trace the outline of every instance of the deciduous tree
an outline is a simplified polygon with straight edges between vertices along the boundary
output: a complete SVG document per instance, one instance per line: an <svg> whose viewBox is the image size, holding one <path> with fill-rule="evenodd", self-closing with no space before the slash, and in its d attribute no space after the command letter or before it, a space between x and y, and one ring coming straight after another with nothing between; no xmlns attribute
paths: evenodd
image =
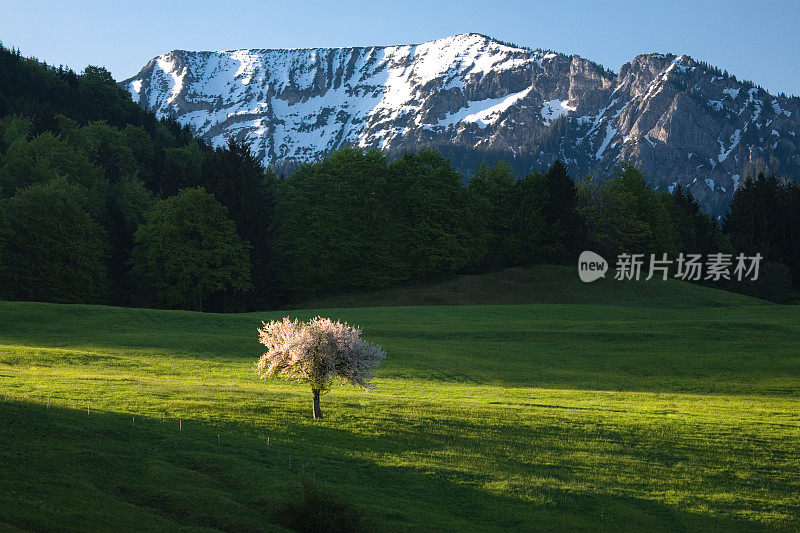
<svg viewBox="0 0 800 533"><path fill-rule="evenodd" d="M108 277L105 262L108 251L107 237L103 229L85 210L85 190L60 178L45 184L37 184L18 191L16 195L7 201L4 209L6 217L6 238L1 260L5 274L8 297L15 299L69 303L106 303L108 291Z"/></svg>
<svg viewBox="0 0 800 533"><path fill-rule="evenodd" d="M210 298L217 297L215 304L225 310L226 296L242 293L250 288L250 266L248 260L248 246L237 236L235 225L227 216L227 209L202 188L184 189L176 196L160 201L134 235L135 246L132 255L134 269L153 289L157 302L164 306L200 310L207 309Z"/></svg>
<svg viewBox="0 0 800 533"><path fill-rule="evenodd" d="M311 385L313 399L312 414L315 419L321 419L320 394L328 390L334 380L369 390L376 367L385 356L385 352L379 347L362 340L360 329L341 322L319 317L303 322L286 317L281 320L264 323L259 330L259 342L268 348L256 363L255 370L261 378L280 377Z"/></svg>

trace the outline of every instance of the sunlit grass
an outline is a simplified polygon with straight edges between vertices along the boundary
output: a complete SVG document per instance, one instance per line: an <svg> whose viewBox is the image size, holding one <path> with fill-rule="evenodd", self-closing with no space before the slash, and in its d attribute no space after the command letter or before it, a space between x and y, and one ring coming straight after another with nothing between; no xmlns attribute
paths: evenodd
<svg viewBox="0 0 800 533"><path fill-rule="evenodd" d="M372 527L383 529L542 529L713 530L794 529L800 513L800 310L742 299L733 307L627 307L596 305L556 305L346 309L291 312L304 319L319 313L361 325L366 338L389 352L370 392L338 388L323 397L324 421L311 421L311 395L306 386L258 380L251 367L260 353L256 332L259 322L282 314L224 315L0 302L0 393L9 398L0 402L0 525L66 530L102 527L131 530L189 527L246 530L277 528L282 499L301 470L363 509Z"/></svg>

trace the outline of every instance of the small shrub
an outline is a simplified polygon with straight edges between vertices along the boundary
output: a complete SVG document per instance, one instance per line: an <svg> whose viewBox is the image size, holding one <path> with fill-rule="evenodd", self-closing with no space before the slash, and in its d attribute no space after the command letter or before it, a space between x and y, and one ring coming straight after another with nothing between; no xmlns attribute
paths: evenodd
<svg viewBox="0 0 800 533"><path fill-rule="evenodd" d="M346 499L342 494L336 493L317 482L307 474L299 476L296 483L289 491L289 497L279 509L276 519L281 524L300 532L353 532L366 530L366 522L363 513Z"/></svg>

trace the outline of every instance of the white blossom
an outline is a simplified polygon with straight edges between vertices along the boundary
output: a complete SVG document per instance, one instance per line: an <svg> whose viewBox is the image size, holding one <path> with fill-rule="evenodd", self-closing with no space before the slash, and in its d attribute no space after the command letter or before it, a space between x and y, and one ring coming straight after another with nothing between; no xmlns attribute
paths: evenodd
<svg viewBox="0 0 800 533"><path fill-rule="evenodd" d="M366 390L370 388L375 369L386 354L382 349L361 339L361 329L341 322L319 317L304 322L286 317L279 321L262 322L264 328L259 328L259 342L268 348L256 363L255 370L262 379L269 377L281 377L310 384L313 390L326 391L334 380L339 380L343 386L348 383Z"/></svg>

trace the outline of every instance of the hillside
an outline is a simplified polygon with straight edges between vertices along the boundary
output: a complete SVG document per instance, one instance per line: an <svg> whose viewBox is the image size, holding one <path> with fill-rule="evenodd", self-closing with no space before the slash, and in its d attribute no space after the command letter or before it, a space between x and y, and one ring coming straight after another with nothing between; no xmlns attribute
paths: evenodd
<svg viewBox="0 0 800 533"><path fill-rule="evenodd" d="M563 305L404 307L291 311L304 320L319 313L361 325L367 338L389 352L370 393L337 387L323 397L324 421L310 421L310 390L288 382L259 381L251 369L262 348L256 341L256 326L282 312L224 315L93 306L0 302L0 462L0 528L69 531L113 528L117 531L165 530L278 530L321 509L326 520L344 511L367 529L414 530L697 530L714 531L791 530L800 518L797 472L800 465L798 410L800 334L798 308L737 300L724 308L716 290L690 287L711 305L686 308L681 284L673 284L675 306ZM303 474L311 477L308 505L296 483Z"/></svg>
<svg viewBox="0 0 800 533"><path fill-rule="evenodd" d="M19 50L9 50L0 43L0 118L10 115L29 117L32 121L34 135L64 127L64 116L81 125L100 120L119 129L128 126L141 128L153 137L158 129L163 142L177 138L183 145L192 137L191 132L172 121L157 119L153 113L143 109L130 101L125 91L120 90L109 72L101 67L89 66L79 75L68 67L48 65L33 58L24 57ZM0 146L11 143L12 139L7 137Z"/></svg>
<svg viewBox="0 0 800 533"><path fill-rule="evenodd" d="M800 174L800 151L797 138L800 127L800 99L770 94L761 88L690 57L656 53L637 56L614 73L585 58L512 45L478 34L462 34L416 45L312 49L236 50L217 52L175 50L150 60L135 77L120 82L138 103L162 117L173 117L215 146L230 138L247 139L262 162L280 167L315 160L344 145L379 148L391 154L422 146L444 146L460 172L470 174L481 158L511 160L519 172L545 168L557 157L566 162L573 176L608 175L624 160L641 167L654 187L669 191L679 184L692 192L709 212L723 215L734 191L743 178L763 170L794 179Z"/></svg>
<svg viewBox="0 0 800 533"><path fill-rule="evenodd" d="M509 268L498 272L478 275L463 275L426 283L414 283L380 290L321 298L294 305L295 309L395 306L478 305L565 304L615 305L642 307L727 307L764 304L763 300L675 280L661 281L616 281L612 270L604 278L588 284L580 281L574 268L554 265L535 265L530 267Z"/></svg>

